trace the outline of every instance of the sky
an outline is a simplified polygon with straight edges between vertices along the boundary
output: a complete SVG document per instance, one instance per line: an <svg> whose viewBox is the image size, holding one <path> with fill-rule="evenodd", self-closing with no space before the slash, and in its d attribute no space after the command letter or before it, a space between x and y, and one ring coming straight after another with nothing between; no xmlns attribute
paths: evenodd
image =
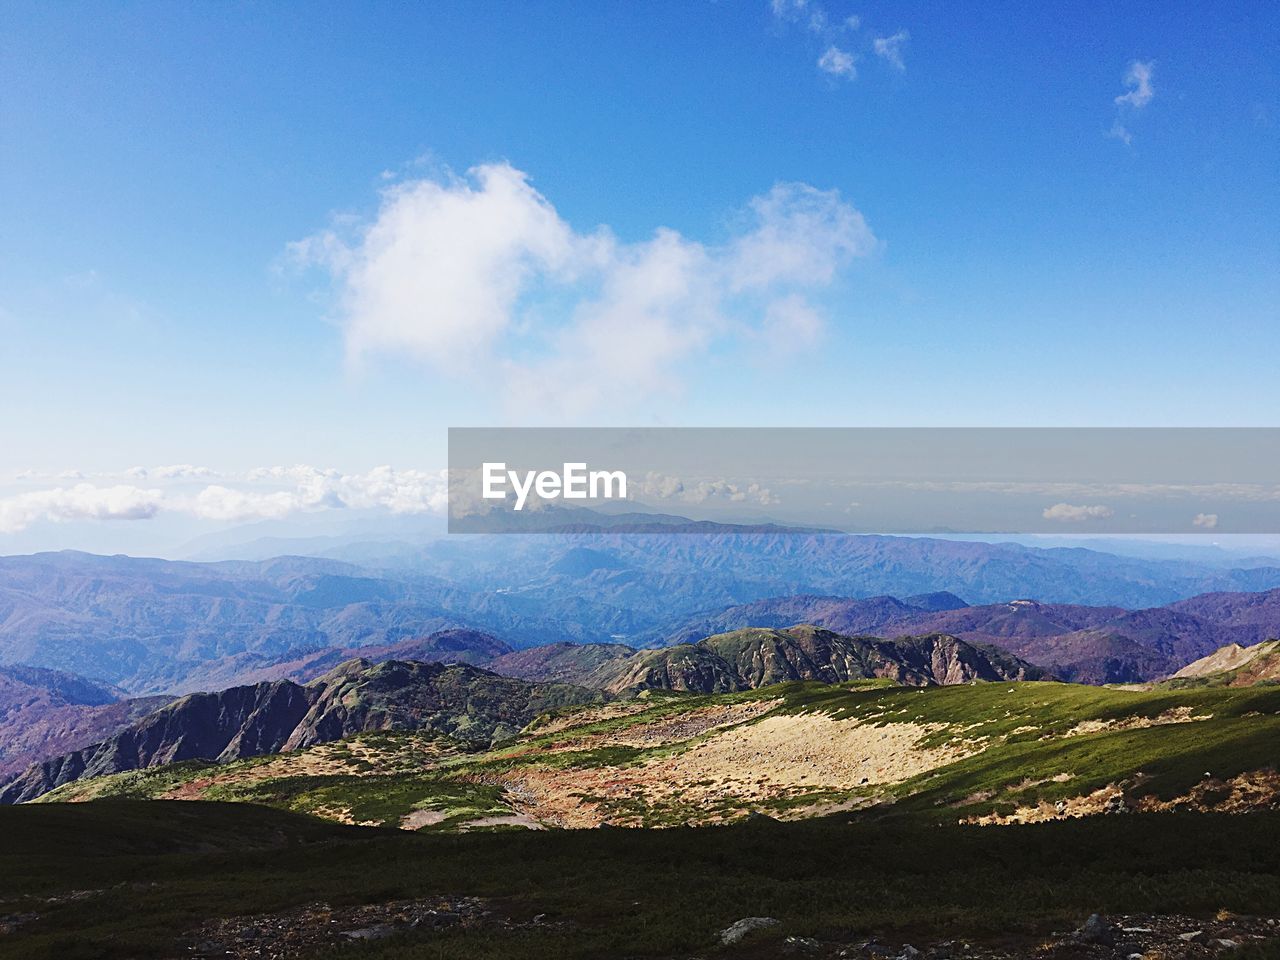
<svg viewBox="0 0 1280 960"><path fill-rule="evenodd" d="M471 3L5 3L0 19L0 552L79 543L147 548L165 515L217 525L346 507L402 513L437 512L447 427L480 425L991 426L1274 426L1280 328L1280 9L1272 4L960 4L767 0L509 4Z"/></svg>

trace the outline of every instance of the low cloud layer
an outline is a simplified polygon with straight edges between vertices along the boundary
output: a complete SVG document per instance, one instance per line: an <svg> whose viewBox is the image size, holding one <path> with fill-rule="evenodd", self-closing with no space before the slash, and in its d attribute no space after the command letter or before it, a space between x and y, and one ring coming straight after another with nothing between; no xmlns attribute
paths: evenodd
<svg viewBox="0 0 1280 960"><path fill-rule="evenodd" d="M815 317L820 312L807 298L829 286L852 259L870 254L877 243L863 216L837 193L798 183L781 183L748 202L731 235L717 244L703 243L661 226L647 239L625 243L606 226L582 233L566 222L523 172L503 162L476 167L465 175L411 180L387 187L372 221L342 223L290 246L294 262L323 269L332 283L333 308L345 334L348 357L358 365L384 356L411 357L444 376L485 372L502 385L512 409L538 409L548 416L578 415L624 396L633 407L657 395L678 396L688 365L715 349L747 344L783 310L795 316L797 297Z"/></svg>
<svg viewBox="0 0 1280 960"><path fill-rule="evenodd" d="M88 520L129 520L148 519L156 515L164 505L163 491L121 484L105 487L87 483L79 483L74 486L27 492L0 500L0 533L17 532L39 521L68 522Z"/></svg>
<svg viewBox="0 0 1280 960"><path fill-rule="evenodd" d="M298 513L337 509L382 509L395 514L444 514L448 505L445 471L396 470L387 466L356 474L299 465L263 468L240 475L221 475L205 468L197 472L201 480L215 478L220 482L192 484L193 475L171 474L167 485L159 487L83 482L68 486L23 492L0 499L0 533L15 533L41 522L62 523L80 521L147 520L162 514L179 514L202 520L241 522L279 518ZM159 477L167 468L127 470L131 476Z"/></svg>
<svg viewBox="0 0 1280 960"><path fill-rule="evenodd" d="M1044 509L1043 514L1044 519L1073 523L1085 522L1091 520L1110 519L1114 514L1114 510L1104 505L1074 505L1066 503L1059 503Z"/></svg>

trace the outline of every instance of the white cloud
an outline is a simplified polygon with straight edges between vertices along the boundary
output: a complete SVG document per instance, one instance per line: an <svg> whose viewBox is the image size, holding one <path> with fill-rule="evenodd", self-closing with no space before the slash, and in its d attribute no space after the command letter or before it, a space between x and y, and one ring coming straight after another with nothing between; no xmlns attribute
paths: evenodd
<svg viewBox="0 0 1280 960"><path fill-rule="evenodd" d="M411 181L386 190L376 219L341 236L334 229L292 245L295 257L330 271L350 356L355 360L373 354L411 355L447 374L498 370L510 404L523 412L579 414L613 395L638 406L652 394L679 394L682 366L723 340L729 345L758 325L771 302L804 289L829 285L842 265L873 250L876 241L861 215L834 193L802 184L781 184L751 201L741 230L724 244L708 245L661 227L647 240L625 244L604 227L585 234L575 231L530 184L528 176L504 163L476 168L467 177Z"/></svg>
<svg viewBox="0 0 1280 960"><path fill-rule="evenodd" d="M786 20L794 20L806 15L810 9L808 0L770 0L770 6L775 17Z"/></svg>
<svg viewBox="0 0 1280 960"><path fill-rule="evenodd" d="M770 0L770 6L776 19L783 22L802 24L816 39L825 44L825 49L816 60L818 70L831 76L855 79L857 75L857 54L839 45L848 41L849 35L862 29L862 18L856 14L833 18L824 6L813 0ZM907 31L903 30L892 36L873 39L870 45L875 52L900 70L905 69L900 48L909 38Z"/></svg>
<svg viewBox="0 0 1280 960"><path fill-rule="evenodd" d="M1042 514L1045 519L1066 522L1080 522L1113 517L1114 511L1105 505L1074 505L1066 503L1059 503L1045 509Z"/></svg>
<svg viewBox="0 0 1280 960"><path fill-rule="evenodd" d="M0 500L0 532L10 533L19 531L38 521L67 522L82 520L126 520L149 519L160 510L163 499L162 491L126 485L100 487L87 483L81 483L72 487L28 492Z"/></svg>
<svg viewBox="0 0 1280 960"><path fill-rule="evenodd" d="M1144 62L1133 61L1130 65L1124 79L1125 86L1129 88L1128 92L1116 97L1114 101L1118 106L1126 106L1138 109L1144 107L1153 99L1155 91L1151 83L1154 65L1153 61Z"/></svg>
<svg viewBox="0 0 1280 960"><path fill-rule="evenodd" d="M505 164L489 164L470 170L471 179L419 180L398 184L385 190L377 219L358 230L353 244L331 230L292 245L298 259L327 267L341 282L340 303L349 353L356 358L376 351L407 351L442 368L478 360L509 328L517 299L535 277L569 279L591 254L594 238L578 237L533 187L525 174Z"/></svg>
<svg viewBox="0 0 1280 960"><path fill-rule="evenodd" d="M891 36L874 38L873 49L876 54L887 61L896 69L900 71L905 71L905 64L902 54L902 47L910 38L909 32L905 30L900 30Z"/></svg>
<svg viewBox="0 0 1280 960"><path fill-rule="evenodd" d="M1119 140L1127 146L1132 145L1132 135L1128 129L1117 118L1107 132L1108 137Z"/></svg>
<svg viewBox="0 0 1280 960"><path fill-rule="evenodd" d="M854 258L868 255L875 249L876 240L861 214L841 199L837 191L822 191L802 183L782 183L774 186L768 194L756 197L749 203L754 219L751 229L731 244L726 260L734 290L759 289L779 285L824 286L832 282L838 270Z"/></svg>
<svg viewBox="0 0 1280 960"><path fill-rule="evenodd" d="M851 79L855 79L857 74L854 55L835 46L831 45L822 55L817 62L820 70L834 76L842 76Z"/></svg>
<svg viewBox="0 0 1280 960"><path fill-rule="evenodd" d="M271 492L247 491L228 488L220 485L210 485L195 495L180 502L178 509L200 519L240 522L257 519L273 519L283 517L300 509L299 497L286 491Z"/></svg>
<svg viewBox="0 0 1280 960"><path fill-rule="evenodd" d="M1193 519L1193 525L1200 528L1212 530L1217 527L1219 518L1217 514L1198 513Z"/></svg>
<svg viewBox="0 0 1280 960"><path fill-rule="evenodd" d="M822 34L828 29L828 18L825 10L821 5L803 0L771 0L770 5L775 17L782 21L801 22L813 34Z"/></svg>
<svg viewBox="0 0 1280 960"><path fill-rule="evenodd" d="M639 492L642 496L654 499L669 500L692 504L700 504L710 501L720 501L734 503L752 503L763 506L775 505L781 500L767 488L756 482L736 483L721 479L699 479L685 480L656 472L649 472L639 485Z"/></svg>
<svg viewBox="0 0 1280 960"><path fill-rule="evenodd" d="M178 479L195 480L212 478L217 475L210 468L186 464L174 464L148 468L139 466L131 468L126 471L126 476L138 479L152 478L166 480Z"/></svg>
<svg viewBox="0 0 1280 960"><path fill-rule="evenodd" d="M1132 61L1124 78L1124 84L1128 89L1126 93L1116 96L1114 100L1118 115L1105 135L1110 138L1118 140L1128 146L1132 145L1133 135L1121 117L1143 108L1154 98L1155 92L1152 82L1154 62Z"/></svg>
<svg viewBox="0 0 1280 960"><path fill-rule="evenodd" d="M825 325L823 316L800 295L792 295L772 302L767 309L761 331L762 338L771 356L790 353L810 347L821 339Z"/></svg>
<svg viewBox="0 0 1280 960"><path fill-rule="evenodd" d="M105 487L89 484L27 492L0 499L0 533L15 533L39 522L55 522L150 519L162 513L178 514L205 520L240 521L283 517L295 513L347 508L381 510L395 514L444 513L448 507L445 471L397 470L387 465L362 473L350 474L303 465L254 469L231 485L217 483L190 493L191 472L164 468L145 472L179 486L176 492L124 484ZM214 471L197 467L195 475L215 475Z"/></svg>

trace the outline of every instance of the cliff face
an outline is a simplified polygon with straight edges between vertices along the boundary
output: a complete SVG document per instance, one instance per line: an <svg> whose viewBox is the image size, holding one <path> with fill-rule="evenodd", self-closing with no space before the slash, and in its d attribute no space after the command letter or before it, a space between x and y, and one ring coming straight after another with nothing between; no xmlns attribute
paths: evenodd
<svg viewBox="0 0 1280 960"><path fill-rule="evenodd" d="M598 693L562 684L538 684L502 677L471 666L392 661L375 665L363 660L352 660L305 686L284 680L191 695L171 703L106 740L31 767L0 791L0 803L25 802L73 780L194 759L223 761L304 747L371 730L428 730L483 745L515 733L540 713L561 705L592 701Z"/></svg>
<svg viewBox="0 0 1280 960"><path fill-rule="evenodd" d="M918 686L961 683L977 680L1043 679L1047 674L1014 656L942 634L889 640L864 637L850 637L812 626L796 626L784 630L746 629L710 637L697 643L643 652L618 664L602 686L614 693L641 688L659 688L709 693L749 689L787 681L839 682L856 679L887 678L903 684Z"/></svg>

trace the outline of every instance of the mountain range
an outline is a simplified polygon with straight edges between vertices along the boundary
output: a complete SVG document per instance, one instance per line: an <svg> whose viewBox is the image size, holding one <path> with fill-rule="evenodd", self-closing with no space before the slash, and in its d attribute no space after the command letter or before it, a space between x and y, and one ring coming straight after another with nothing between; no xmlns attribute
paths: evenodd
<svg viewBox="0 0 1280 960"><path fill-rule="evenodd" d="M951 602L936 596L931 601L938 609L920 609L917 602L882 596L868 599L821 596L780 597L728 608L715 614L694 618L671 633L667 642L676 643L741 626L780 627L802 622L844 633L871 633L888 637L941 633L995 646L1042 667L1060 679L1086 683L1140 682L1165 676L1227 644L1251 645L1280 635L1280 589L1256 593L1212 593L1154 608L1128 611L1120 607L1045 603L1027 599L969 607L953 597Z"/></svg>
<svg viewBox="0 0 1280 960"><path fill-rule="evenodd" d="M483 631L515 649L565 641L655 646L667 641L696 639L744 625L784 627L810 621L845 634L875 632L892 621L936 613L945 618L960 600L987 606L1030 596L1064 616L1062 606L1110 608L1084 623L1073 614L1042 636L1095 629L1129 611L1173 604L1206 592L1256 591L1280 587L1280 568L1261 565L1235 568L1204 562L1113 556L1099 551L915 538L793 533L505 535L444 538L417 545L353 544L340 550L361 562L315 556L203 563L66 553L0 558L0 663L31 665L98 678L133 695L176 694L240 681L319 654L395 644L455 627ZM1079 678L1147 675L1204 654L1221 640L1184 649L1170 640L1153 656L1134 648L1122 630L1080 639L1094 646L1096 664L1080 669ZM778 597L912 597L838 622L780 612ZM724 621L721 612L759 601L774 603L779 618L771 622ZM1220 616L1206 609L1200 620L1235 624L1241 637L1265 625L1266 610L1251 625L1244 610ZM1070 670L1076 655L1069 649L1045 664L1032 648L1009 648L1024 659ZM946 620L911 624L903 633L968 634ZM1000 633L976 627L968 635L981 641ZM1154 637L1157 624L1128 624Z"/></svg>
<svg viewBox="0 0 1280 960"><path fill-rule="evenodd" d="M166 696L126 699L122 690L65 672L25 666L0 666L0 782L24 769L35 759L52 756L98 741L150 713L172 699Z"/></svg>
<svg viewBox="0 0 1280 960"><path fill-rule="evenodd" d="M562 706L601 699L598 692L563 684L540 684L503 677L469 665L390 661L376 664L357 658L304 685L282 680L232 688L214 693L197 693L175 700L100 742L35 765L0 790L0 803L23 802L74 780L190 760L225 761L299 749L366 731L425 731L481 746L516 733L539 715Z"/></svg>
<svg viewBox="0 0 1280 960"><path fill-rule="evenodd" d="M802 626L783 630L745 630L704 639L697 644L638 651L628 647L560 646L546 648L551 669L535 669L528 657L524 663L537 678L507 677L469 664L360 659L349 660L306 684L280 679L179 698L96 742L34 764L0 791L0 802L22 802L74 780L189 760L226 761L313 746L370 730L425 731L480 745L515 735L537 716L558 707L656 689L706 694L743 691L791 680L837 681L883 679L910 686L1044 678L1044 672L997 650L980 648L952 637L936 636L894 640L843 636L818 628ZM438 651L463 639L446 633L441 640L421 643L422 651ZM511 671L517 664L507 653L491 662ZM477 634L469 638L482 647L491 639Z"/></svg>

